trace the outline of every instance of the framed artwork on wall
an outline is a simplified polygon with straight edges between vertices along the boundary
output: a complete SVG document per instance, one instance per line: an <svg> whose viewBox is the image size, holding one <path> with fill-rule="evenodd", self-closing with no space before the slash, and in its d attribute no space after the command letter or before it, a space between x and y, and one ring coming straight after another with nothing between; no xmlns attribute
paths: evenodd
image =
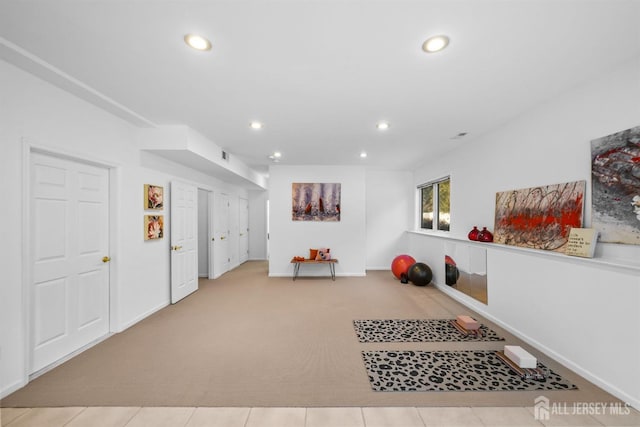
<svg viewBox="0 0 640 427"><path fill-rule="evenodd" d="M632 128L591 141L592 177L592 227L598 230L602 242L630 244L640 245L640 126Z"/></svg>
<svg viewBox="0 0 640 427"><path fill-rule="evenodd" d="M565 183L500 192L496 194L494 242L522 247L562 252L567 242L571 228L581 228L583 221L583 209L585 186L585 180Z"/></svg>
<svg viewBox="0 0 640 427"><path fill-rule="evenodd" d="M144 207L145 210L163 210L163 187L155 185L148 184L144 184L144 191L143 195Z"/></svg>
<svg viewBox="0 0 640 427"><path fill-rule="evenodd" d="M292 221L318 221L333 222L340 221L341 209L340 201L341 199L341 183L292 183Z"/></svg>
<svg viewBox="0 0 640 427"><path fill-rule="evenodd" d="M162 215L144 215L144 240L153 240L162 239L164 234L164 224Z"/></svg>

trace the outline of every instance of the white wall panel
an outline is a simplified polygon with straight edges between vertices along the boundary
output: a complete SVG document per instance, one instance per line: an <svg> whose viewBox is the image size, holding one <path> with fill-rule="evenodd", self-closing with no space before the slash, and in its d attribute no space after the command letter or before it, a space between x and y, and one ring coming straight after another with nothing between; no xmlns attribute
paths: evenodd
<svg viewBox="0 0 640 427"><path fill-rule="evenodd" d="M394 257L407 252L407 242L405 231L413 226L414 210L414 189L412 184L412 173L403 171L368 171L366 173L366 269L389 269Z"/></svg>

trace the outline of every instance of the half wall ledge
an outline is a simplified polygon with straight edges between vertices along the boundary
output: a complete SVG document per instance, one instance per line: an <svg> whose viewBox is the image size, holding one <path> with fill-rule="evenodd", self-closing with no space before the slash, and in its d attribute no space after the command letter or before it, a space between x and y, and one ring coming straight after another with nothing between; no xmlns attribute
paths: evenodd
<svg viewBox="0 0 640 427"><path fill-rule="evenodd" d="M437 233L431 233L418 230L407 230L406 232L410 234L439 239L458 242L474 246L478 246L491 249L517 253L556 260L575 264L588 265L596 267L603 267L617 271L626 270L635 273L640 273L640 256L638 260L622 258L602 257L586 258L566 255L562 253L535 249L525 248L497 243L484 243Z"/></svg>

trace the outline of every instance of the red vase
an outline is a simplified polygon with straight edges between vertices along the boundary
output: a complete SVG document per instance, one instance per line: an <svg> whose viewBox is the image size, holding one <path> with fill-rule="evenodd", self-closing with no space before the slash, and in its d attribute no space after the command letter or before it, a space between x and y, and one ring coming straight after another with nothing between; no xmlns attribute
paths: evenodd
<svg viewBox="0 0 640 427"><path fill-rule="evenodd" d="M485 227L483 227L482 231L479 232L477 240L483 242L493 242L493 234Z"/></svg>
<svg viewBox="0 0 640 427"><path fill-rule="evenodd" d="M480 232L477 227L478 226L474 226L472 230L468 233L468 236L469 240L476 241L478 240L478 236Z"/></svg>

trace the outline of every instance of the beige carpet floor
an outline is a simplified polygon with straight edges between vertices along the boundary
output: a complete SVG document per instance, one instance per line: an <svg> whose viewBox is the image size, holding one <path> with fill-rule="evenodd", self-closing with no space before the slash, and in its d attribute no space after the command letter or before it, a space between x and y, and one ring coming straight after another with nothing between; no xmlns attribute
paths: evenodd
<svg viewBox="0 0 640 427"><path fill-rule="evenodd" d="M199 290L179 303L165 308L125 331L106 340L29 383L26 387L6 397L0 404L5 407L80 406L223 406L261 407L290 406L313 407L370 406L532 406L540 392L373 392L360 354L364 350L500 349L505 343L525 346L546 365L578 386L578 391L550 391L543 394L555 402L612 402L616 399L471 311L433 287L418 287L395 280L389 271L369 271L366 277L338 277L334 283L328 278L267 278L267 263L251 261L215 280L201 280ZM470 314L506 338L506 342L359 343L352 325L354 319L452 318L459 314Z"/></svg>

